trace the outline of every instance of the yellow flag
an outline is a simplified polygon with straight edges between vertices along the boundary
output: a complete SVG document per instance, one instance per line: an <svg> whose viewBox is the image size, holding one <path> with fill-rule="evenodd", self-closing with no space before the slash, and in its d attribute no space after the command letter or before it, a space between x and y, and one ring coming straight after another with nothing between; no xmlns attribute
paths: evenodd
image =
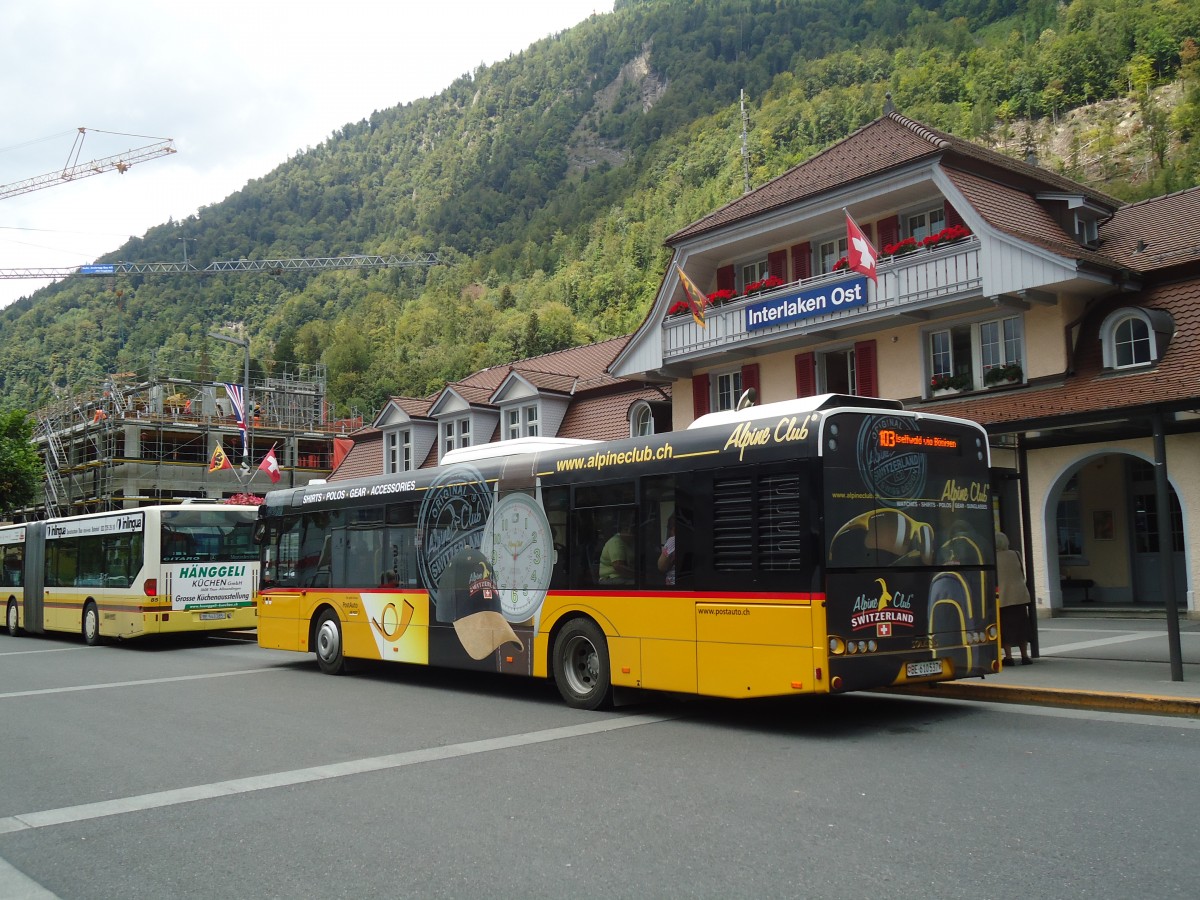
<svg viewBox="0 0 1200 900"><path fill-rule="evenodd" d="M676 265L685 293L689 307L695 322L701 327L706 327L705 316L705 307L709 302L707 298L686 275L680 267Z"/></svg>
<svg viewBox="0 0 1200 900"><path fill-rule="evenodd" d="M224 451L221 445L217 445L214 450L211 458L208 470L210 473L226 469L231 469L232 465Z"/></svg>

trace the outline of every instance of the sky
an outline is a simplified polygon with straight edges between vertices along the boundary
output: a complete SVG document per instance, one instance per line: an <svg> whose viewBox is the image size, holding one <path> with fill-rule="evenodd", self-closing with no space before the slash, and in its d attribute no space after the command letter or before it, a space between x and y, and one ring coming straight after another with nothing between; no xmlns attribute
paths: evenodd
<svg viewBox="0 0 1200 900"><path fill-rule="evenodd" d="M0 199L0 270L72 267L89 263L156 225L184 219L220 201L307 148L317 146L343 125L367 118L374 112L439 93L460 76L509 57L542 38L566 30L595 13L611 12L613 0L441 0L432 4L398 0L341 0L335 4L302 0L206 0L202 2L39 0L6 4L0 38L0 188L172 139L177 152L136 163L123 174L113 171L53 183L40 190ZM47 280L0 278L0 308L39 289Z"/></svg>

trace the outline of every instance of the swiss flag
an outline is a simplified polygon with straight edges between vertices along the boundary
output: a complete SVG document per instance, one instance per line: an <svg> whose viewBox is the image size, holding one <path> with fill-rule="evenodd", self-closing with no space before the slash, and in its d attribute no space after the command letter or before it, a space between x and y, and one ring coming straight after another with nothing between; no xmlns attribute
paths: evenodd
<svg viewBox="0 0 1200 900"><path fill-rule="evenodd" d="M868 277L877 284L876 266L877 254L873 246L847 211L846 212L847 236L847 258L850 269Z"/></svg>
<svg viewBox="0 0 1200 900"><path fill-rule="evenodd" d="M272 447L265 456L258 468L266 472L272 483L276 483L280 480L281 474L277 459L274 452L274 447Z"/></svg>

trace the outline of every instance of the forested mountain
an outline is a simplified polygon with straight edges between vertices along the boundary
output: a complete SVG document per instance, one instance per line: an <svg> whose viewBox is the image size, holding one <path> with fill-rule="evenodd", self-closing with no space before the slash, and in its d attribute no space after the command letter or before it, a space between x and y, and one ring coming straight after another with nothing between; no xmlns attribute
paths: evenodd
<svg viewBox="0 0 1200 900"><path fill-rule="evenodd" d="M433 267L301 275L157 276L59 282L0 312L0 407L37 407L60 388L95 387L106 373L144 368L152 352L209 356L228 379L240 374L240 351L205 337L214 326L240 326L251 339L255 366L269 369L275 359L326 363L338 410L375 411L390 394L423 395L477 368L630 331L642 320L666 267L665 236L740 195L744 188L739 91L747 96L749 179L758 186L880 115L887 92L909 117L1017 155L1032 143L1044 165L1130 200L1200 184L1200 49L1200 5L1184 0L1073 0L617 0L614 10L453 82L438 96L393 108L339 128L327 139L188 220L159 225L100 261L159 261L174 258L184 237L193 261L435 251L443 263Z"/></svg>

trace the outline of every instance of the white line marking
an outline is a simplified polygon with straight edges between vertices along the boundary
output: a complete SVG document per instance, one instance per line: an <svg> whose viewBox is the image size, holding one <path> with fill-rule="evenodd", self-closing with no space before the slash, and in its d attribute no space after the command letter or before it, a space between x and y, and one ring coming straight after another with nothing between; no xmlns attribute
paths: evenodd
<svg viewBox="0 0 1200 900"><path fill-rule="evenodd" d="M81 646L79 647L69 647L49 648L29 650L22 650L0 653L0 659L12 656L73 651L82 650L91 650L100 649L97 647Z"/></svg>
<svg viewBox="0 0 1200 900"><path fill-rule="evenodd" d="M595 722L424 749L231 780L0 818L0 834L74 823L86 820L293 785L374 772L618 730L631 727L670 721L674 716L632 715L619 718L607 718Z"/></svg>
<svg viewBox="0 0 1200 900"><path fill-rule="evenodd" d="M1076 650L1080 650L1129 642L1145 639L1163 639L1167 637L1166 632L1137 632L1120 634L1110 637L1057 645L1046 648L1040 648L1040 654L1045 655L1054 655Z"/></svg>
<svg viewBox="0 0 1200 900"><path fill-rule="evenodd" d="M150 685L199 680L232 676L285 671L280 668L257 668L257 669L168 677L152 679L107 683L103 683L0 693L0 700L6 699L115 688Z"/></svg>

